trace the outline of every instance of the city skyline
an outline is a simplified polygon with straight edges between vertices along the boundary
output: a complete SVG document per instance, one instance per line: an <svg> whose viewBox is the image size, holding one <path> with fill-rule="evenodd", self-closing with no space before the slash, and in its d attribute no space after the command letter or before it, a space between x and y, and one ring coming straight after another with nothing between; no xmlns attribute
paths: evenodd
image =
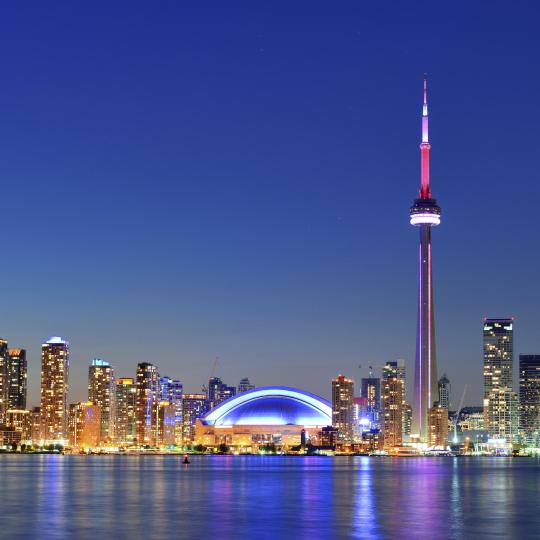
<svg viewBox="0 0 540 540"><path fill-rule="evenodd" d="M114 6L105 18L77 6L68 11L6 9L0 43L8 52L4 67L7 82L0 90L1 179L7 202L3 241L11 263L0 269L7 312L0 337L27 351L29 406L38 404L41 343L51 335L64 335L71 341L70 402L86 400L86 372L93 357L109 360L119 377L135 377L135 363L153 361L165 374L182 380L187 392L196 393L207 380L215 356L221 357L217 375L230 385L247 376L257 385L281 384L284 371L292 385L329 398L328 380L340 372L359 383L367 367L404 357L412 379L414 354L416 262L406 208L418 171L418 86L424 71L429 75L437 121L432 131L438 197L444 202L445 225L437 231L437 341L440 373L447 372L457 397L468 382L466 404L482 403L481 317L515 317L515 355L538 352L538 310L535 298L537 255L524 247L536 243L535 203L540 195L533 160L539 111L535 96L540 80L533 69L532 20L493 6L480 29L469 19L452 14L412 9L400 19L371 7L367 18L351 5L338 15L314 5L308 12L292 6L287 19L253 9L248 29L234 15L227 31L210 24L200 11L170 7L156 15L159 25L147 28L143 13L116 14ZM450 56L443 45L459 29L461 38ZM99 27L102 40L88 49L92 22ZM149 32L126 51L124 38ZM35 22L40 18L49 21L55 36ZM385 286L387 294L379 302L373 292ZM225 69L219 64L226 58L240 58ZM433 34L428 47L424 47L425 27ZM188 49L196 52L197 61L185 57ZM36 52L36 39L48 46ZM384 196L384 216L380 211L381 192ZM513 55L504 50L511 41Z"/></svg>

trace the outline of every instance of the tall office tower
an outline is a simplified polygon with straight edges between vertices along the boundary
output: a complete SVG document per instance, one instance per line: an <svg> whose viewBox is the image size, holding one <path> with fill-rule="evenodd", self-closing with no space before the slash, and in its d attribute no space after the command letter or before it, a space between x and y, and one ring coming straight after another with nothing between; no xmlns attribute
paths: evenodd
<svg viewBox="0 0 540 540"><path fill-rule="evenodd" d="M157 432L156 416L154 413L156 404L159 400L159 374L156 366L147 362L138 364L136 375L136 385L137 389L136 398L136 416L137 444L142 445L155 445Z"/></svg>
<svg viewBox="0 0 540 540"><path fill-rule="evenodd" d="M413 404L412 435L422 442L427 442L428 430L428 411L438 399L436 350L435 343L435 326L432 275L432 250L431 245L432 227L440 224L440 218L441 210L436 201L432 196L430 184L430 147L428 131L427 83L424 79L424 96L422 120L422 140L420 145L421 155L421 181L419 195L410 210L410 223L420 228L419 257L419 274L418 307L414 389Z"/></svg>
<svg viewBox="0 0 540 540"><path fill-rule="evenodd" d="M67 439L68 408L67 404L69 365L69 343L61 337L52 337L42 345L41 390L41 404L40 408L42 440L49 442L61 442Z"/></svg>
<svg viewBox="0 0 540 540"><path fill-rule="evenodd" d="M8 408L8 391L9 387L8 374L8 365L9 361L8 346L8 341L0 338L0 424L4 423L6 412Z"/></svg>
<svg viewBox="0 0 540 540"><path fill-rule="evenodd" d="M540 443L540 355L520 355L519 360L520 384L519 390L520 410L520 428L524 438L525 443L537 447Z"/></svg>
<svg viewBox="0 0 540 540"><path fill-rule="evenodd" d="M519 410L519 402L517 394L507 387L494 390L490 393L487 408L487 418L488 422L487 427L488 435L493 439L502 439L508 442L516 442L518 434Z"/></svg>
<svg viewBox="0 0 540 540"><path fill-rule="evenodd" d="M372 377L361 379L361 396L367 399L368 412L370 416L370 420L374 422L378 421L381 401L381 394L380 379Z"/></svg>
<svg viewBox="0 0 540 540"><path fill-rule="evenodd" d="M100 444L101 434L101 413L100 406L90 401L88 402L79 402L69 405L69 443L71 447L82 449L87 448L95 448Z"/></svg>
<svg viewBox="0 0 540 540"><path fill-rule="evenodd" d="M450 406L450 402L451 386L450 382L445 373L439 380L438 382L439 398L439 402L440 406L445 408L449 410Z"/></svg>
<svg viewBox="0 0 540 540"><path fill-rule="evenodd" d="M209 404L206 394L184 394L183 399L183 412L182 416L183 422L183 444L189 444L193 443L195 434L195 425L196 421L204 416L209 410Z"/></svg>
<svg viewBox="0 0 540 540"><path fill-rule="evenodd" d="M252 383L251 385L249 378L242 378L239 383L238 388L238 394L254 389L255 387Z"/></svg>
<svg viewBox="0 0 540 540"><path fill-rule="evenodd" d="M113 367L107 361L97 358L92 360L89 370L88 381L88 401L89 401L99 406L101 415L100 440L100 444L111 444L114 440L115 414L116 410L115 401L116 387Z"/></svg>
<svg viewBox="0 0 540 540"><path fill-rule="evenodd" d="M116 412L115 416L116 420L115 433L115 437L117 444L130 446L135 444L136 440L136 386L133 378L118 378L116 381Z"/></svg>
<svg viewBox="0 0 540 540"><path fill-rule="evenodd" d="M382 422L383 439L385 448L391 448L402 445L403 427L404 386L404 381L398 372L398 362L387 362L383 368L382 389L382 411L383 415Z"/></svg>
<svg viewBox="0 0 540 540"><path fill-rule="evenodd" d="M435 403L434 406L429 409L428 414L428 441L429 446L437 446L446 448L448 445L448 408L442 407L439 403Z"/></svg>
<svg viewBox="0 0 540 540"><path fill-rule="evenodd" d="M493 392L497 392L501 389L513 389L513 318L496 319L485 318L483 324L483 366L484 388L484 427L490 435L499 431L498 427L492 425L488 414L490 397ZM501 396L497 396L498 401Z"/></svg>
<svg viewBox="0 0 540 540"><path fill-rule="evenodd" d="M155 411L157 428L156 443L157 446L170 446L175 444L176 436L176 408L174 404L168 401L162 400L155 404L156 409Z"/></svg>
<svg viewBox="0 0 540 540"><path fill-rule="evenodd" d="M332 426L338 430L338 440L343 443L352 443L354 435L354 381L342 375L338 375L338 377L332 380Z"/></svg>
<svg viewBox="0 0 540 540"><path fill-rule="evenodd" d="M208 398L209 404L211 409L215 407L224 401L236 395L236 388L225 384L222 381L219 377L213 377L209 379L208 390Z"/></svg>
<svg viewBox="0 0 540 540"><path fill-rule="evenodd" d="M174 427L175 437L174 435L175 444L181 445L182 441L182 409L183 385L181 381L164 376L160 378L160 400L169 402L175 409Z"/></svg>
<svg viewBox="0 0 540 540"><path fill-rule="evenodd" d="M26 351L23 349L13 348L8 350L7 375L8 386L7 391L7 405L8 409L15 409L22 410L26 409L27 391L27 370Z"/></svg>

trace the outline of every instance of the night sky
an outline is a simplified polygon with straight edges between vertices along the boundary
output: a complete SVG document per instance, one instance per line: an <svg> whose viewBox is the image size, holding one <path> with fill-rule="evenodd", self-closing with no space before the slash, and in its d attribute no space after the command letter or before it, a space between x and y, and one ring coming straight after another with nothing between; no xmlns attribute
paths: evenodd
<svg viewBox="0 0 540 540"><path fill-rule="evenodd" d="M418 230L409 225L408 210L418 191L422 74L428 72L433 193L443 210L442 224L434 232L434 276L439 370L452 380L455 406L467 382L466 404L480 404L482 387L482 316L515 316L515 354L540 352L539 236L540 52L537 9L532 2L368 3L355 1L109 2L11 2L2 4L0 19L0 177L2 198L0 287L2 301L0 335L29 351L30 405L38 404L41 343L51 335L63 335L71 341L70 401L86 398L87 367L93 356L110 360L119 376L134 376L136 362L151 361L165 374L184 380L186 391L198 391L208 377L215 357L220 358L215 374L234 386L246 375L257 385L286 384L330 397L330 378L341 372L358 380L372 366L405 357L412 390L416 319Z"/></svg>

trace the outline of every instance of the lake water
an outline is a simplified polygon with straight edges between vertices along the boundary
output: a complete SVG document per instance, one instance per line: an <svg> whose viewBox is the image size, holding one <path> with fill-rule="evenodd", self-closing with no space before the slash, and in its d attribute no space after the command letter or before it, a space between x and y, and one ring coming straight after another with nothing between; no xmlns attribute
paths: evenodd
<svg viewBox="0 0 540 540"><path fill-rule="evenodd" d="M176 456L102 456L4 455L0 457L0 539L101 539L248 538L257 540L266 538L459 539L507 538L512 539L540 538L540 461L531 459L485 458L368 458L192 456L190 465L185 467Z"/></svg>

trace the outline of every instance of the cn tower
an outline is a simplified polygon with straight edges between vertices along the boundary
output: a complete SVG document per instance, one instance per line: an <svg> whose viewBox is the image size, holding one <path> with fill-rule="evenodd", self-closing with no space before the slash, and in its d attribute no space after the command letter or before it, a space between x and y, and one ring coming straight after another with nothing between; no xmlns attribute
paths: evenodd
<svg viewBox="0 0 540 540"><path fill-rule="evenodd" d="M421 159L421 179L419 195L410 210L410 223L419 228L419 276L418 311L415 368L414 393L412 409L413 416L411 430L411 436L422 442L427 442L428 432L428 411L438 399L436 348L435 343L435 323L433 305L432 258L432 227L439 225L441 210L436 201L432 196L430 185L430 147L428 129L427 82L424 78L424 94L422 118L422 140L420 145Z"/></svg>

